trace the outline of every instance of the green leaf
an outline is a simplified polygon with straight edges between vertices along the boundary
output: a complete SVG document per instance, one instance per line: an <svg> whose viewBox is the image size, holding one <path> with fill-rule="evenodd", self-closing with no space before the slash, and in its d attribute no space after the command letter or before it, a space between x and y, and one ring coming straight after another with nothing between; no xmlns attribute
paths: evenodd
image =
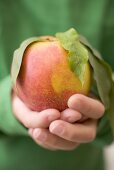
<svg viewBox="0 0 114 170"><path fill-rule="evenodd" d="M104 104L105 108L112 126L113 133L114 135L114 87L113 74L111 68L108 63L107 63L103 60L101 56L88 42L83 36L80 36L80 41L88 48L89 54L89 61L93 69L94 74L94 78L96 82L96 84L98 91L99 96L101 100Z"/></svg>
<svg viewBox="0 0 114 170"><path fill-rule="evenodd" d="M84 45L80 43L79 39L79 35L75 29L72 28L67 31L62 33L57 33L56 36L57 38L60 42L64 49L68 51L68 60L71 70L76 74L74 75L78 76L80 81L81 81L81 82L83 86L84 79L85 65L87 64L88 58L88 53L87 49L83 46Z"/></svg>
<svg viewBox="0 0 114 170"><path fill-rule="evenodd" d="M66 50L71 51L75 51L75 42L78 41L79 41L79 35L75 29L72 28L68 30L69 31L58 33L56 33L56 37L58 38L61 43L61 44Z"/></svg>
<svg viewBox="0 0 114 170"><path fill-rule="evenodd" d="M23 41L19 48L14 51L13 60L11 70L12 83L15 85L16 84L16 80L18 76L20 69L23 57L23 55L27 47L34 42L42 40L38 37L33 37L28 39L24 41Z"/></svg>
<svg viewBox="0 0 114 170"><path fill-rule="evenodd" d="M94 56L90 53L89 54L89 60L92 67L94 71L94 79L96 80L97 86L97 87L101 100L104 104L106 109L109 108L110 104L110 94L112 81L111 76L111 72L110 68L106 62L102 60L101 60Z"/></svg>
<svg viewBox="0 0 114 170"><path fill-rule="evenodd" d="M112 126L113 132L114 134L114 82L112 82L112 86L110 94L110 106L107 112L108 112L108 115Z"/></svg>
<svg viewBox="0 0 114 170"><path fill-rule="evenodd" d="M80 35L79 40L80 38L80 42L86 46L88 49L89 47L89 49L97 58L102 59L101 55L100 54L97 50L93 48L84 36Z"/></svg>
<svg viewBox="0 0 114 170"><path fill-rule="evenodd" d="M89 61L93 69L94 74L94 78L96 81L97 87L101 101L103 102L107 110L108 107L109 109L110 101L110 93L112 85L112 71L109 65L103 60L101 56L88 42L85 37L81 36L80 35L80 39L81 43L82 43L88 48L89 54Z"/></svg>

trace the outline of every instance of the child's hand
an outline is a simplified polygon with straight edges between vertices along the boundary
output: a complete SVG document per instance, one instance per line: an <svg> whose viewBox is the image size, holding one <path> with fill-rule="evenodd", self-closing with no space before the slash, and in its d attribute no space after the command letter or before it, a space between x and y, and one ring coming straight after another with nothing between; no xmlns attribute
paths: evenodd
<svg viewBox="0 0 114 170"><path fill-rule="evenodd" d="M30 128L48 128L51 122L55 120L60 119L60 112L58 110L54 109L48 109L40 112L36 112L32 111L26 107L24 103L15 95L13 95L12 102L12 104L13 112L15 116L25 127Z"/></svg>
<svg viewBox="0 0 114 170"><path fill-rule="evenodd" d="M44 129L38 128L29 130L29 133L35 142L45 148L52 150L70 150L74 149L81 143L85 143L90 142L94 140L96 136L97 124L97 120L103 116L105 110L103 104L97 100L83 95L76 94L76 95L71 96L68 102L69 109L66 109L66 110L62 112L62 120L56 120L51 123L49 127L49 131L48 129ZM77 119L76 115L80 116L81 118L81 114L88 118L87 120L82 123L78 123L72 124L68 122L73 122L77 121Z"/></svg>

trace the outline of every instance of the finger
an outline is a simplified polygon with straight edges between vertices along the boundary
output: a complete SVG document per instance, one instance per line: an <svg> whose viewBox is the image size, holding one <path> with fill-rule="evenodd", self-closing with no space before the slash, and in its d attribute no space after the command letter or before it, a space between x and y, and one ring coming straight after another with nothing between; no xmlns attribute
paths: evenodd
<svg viewBox="0 0 114 170"><path fill-rule="evenodd" d="M52 121L57 119L60 118L60 112L58 110L54 109L47 109L40 112L36 112L29 110L21 100L17 97L15 97L15 99L13 101L13 110L14 114L19 121L23 124L24 124L25 127L30 128L34 128L38 127L47 128Z"/></svg>
<svg viewBox="0 0 114 170"><path fill-rule="evenodd" d="M81 113L78 112L78 111L68 108L66 109L65 110L61 112L61 116L60 119L66 121L70 123L73 123L81 119L82 117Z"/></svg>
<svg viewBox="0 0 114 170"><path fill-rule="evenodd" d="M68 101L68 107L72 109L74 109L81 113L85 116L89 117L90 118L97 119L103 116L105 109L102 103L99 101L95 99L93 99L89 97L79 94L74 94L76 95L71 96Z"/></svg>
<svg viewBox="0 0 114 170"><path fill-rule="evenodd" d="M86 121L88 119L90 119L86 116L82 115L82 118L76 122L81 123L82 123Z"/></svg>
<svg viewBox="0 0 114 170"><path fill-rule="evenodd" d="M57 149L51 147L43 143L39 140L38 142L37 138L36 140L34 136L33 138L33 133L34 129L30 128L28 131L28 132L30 136L35 142L37 144L43 148L53 151L56 151Z"/></svg>
<svg viewBox="0 0 114 170"><path fill-rule="evenodd" d="M97 122L96 120L92 120L88 119L87 121L82 124L77 123L75 124L71 124L67 122L60 120L56 120L51 123L49 127L50 132L60 137L69 141L75 142L82 143L90 142L94 140L96 136L96 127Z"/></svg>
<svg viewBox="0 0 114 170"><path fill-rule="evenodd" d="M69 141L63 139L57 136L50 133L48 129L41 129L37 128L33 130L32 133L32 137L35 141L36 143L41 145L42 146L50 149L50 148L54 150L72 150L78 146L79 144Z"/></svg>

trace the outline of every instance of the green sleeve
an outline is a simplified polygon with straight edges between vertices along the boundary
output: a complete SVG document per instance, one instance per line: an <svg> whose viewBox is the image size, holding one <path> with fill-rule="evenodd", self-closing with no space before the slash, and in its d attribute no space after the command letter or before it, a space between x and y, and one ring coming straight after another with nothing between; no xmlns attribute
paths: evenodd
<svg viewBox="0 0 114 170"><path fill-rule="evenodd" d="M27 131L25 127L24 129L24 126L19 123L17 119L13 116L12 110L11 97L12 84L10 78L10 76L7 76L7 77L3 79L0 83L0 131L5 134L12 135L27 135Z"/></svg>

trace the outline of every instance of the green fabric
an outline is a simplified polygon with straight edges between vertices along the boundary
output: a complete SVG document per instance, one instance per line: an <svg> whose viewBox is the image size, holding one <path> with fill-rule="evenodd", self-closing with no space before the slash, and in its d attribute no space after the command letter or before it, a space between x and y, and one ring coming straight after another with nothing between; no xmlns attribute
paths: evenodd
<svg viewBox="0 0 114 170"><path fill-rule="evenodd" d="M105 59L111 65L114 71L114 62L113 58L114 54L113 46L114 42L114 22L113 18L114 12L114 1L100 0L93 1L89 0L84 1L82 0L56 0L58 1L50 0L24 0L14 1L16 0L5 1L1 0L0 3L0 169L3 170L26 170L24 169L30 170L34 169L35 170L64 170L76 170L74 169L83 170L104 170L103 161L103 156L102 147L107 144L109 144L113 141L110 123L105 115L99 122L97 136L95 141L90 144L82 144L79 148L75 150L70 152L66 152L60 151L54 152L43 149L38 146L27 136L27 132L25 128L15 119L12 112L11 99L11 81L9 76L12 59L13 52L19 45L23 40L32 36L51 34L58 32L64 31L72 27L76 28L80 33L87 37L90 42L93 46L99 50Z"/></svg>
<svg viewBox="0 0 114 170"><path fill-rule="evenodd" d="M8 76L3 80L2 81L0 85L1 94L0 95L2 96L0 102L0 106L3 106L1 107L0 108L0 129L6 133L11 135L16 134L14 135L20 134L27 135L27 131L25 129L16 119L13 115L12 112L11 96L12 86L12 82L11 84L10 76Z"/></svg>

